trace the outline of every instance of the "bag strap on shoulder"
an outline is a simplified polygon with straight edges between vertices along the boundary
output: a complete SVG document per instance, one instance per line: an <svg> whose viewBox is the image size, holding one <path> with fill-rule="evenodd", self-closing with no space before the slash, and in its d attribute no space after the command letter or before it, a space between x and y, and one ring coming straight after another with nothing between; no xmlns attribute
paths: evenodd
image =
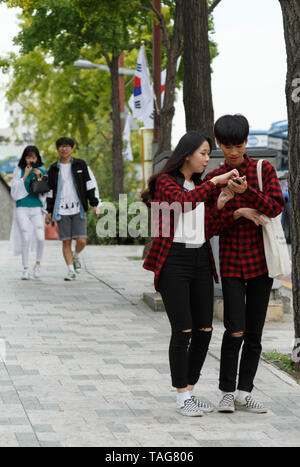
<svg viewBox="0 0 300 467"><path fill-rule="evenodd" d="M262 159L260 159L257 164L257 174L259 187L260 191L263 191L262 173L262 164L264 160Z"/></svg>

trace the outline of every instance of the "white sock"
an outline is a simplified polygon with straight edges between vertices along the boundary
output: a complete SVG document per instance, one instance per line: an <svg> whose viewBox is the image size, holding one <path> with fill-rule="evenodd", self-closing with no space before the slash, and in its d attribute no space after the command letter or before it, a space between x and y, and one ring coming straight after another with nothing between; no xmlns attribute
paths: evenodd
<svg viewBox="0 0 300 467"><path fill-rule="evenodd" d="M251 395L249 394L251 393L247 392L239 390L237 394L237 398L240 402L241 401L245 402L247 396Z"/></svg>
<svg viewBox="0 0 300 467"><path fill-rule="evenodd" d="M79 257L79 252L78 254L75 250L73 253L73 257L74 259L78 259Z"/></svg>
<svg viewBox="0 0 300 467"><path fill-rule="evenodd" d="M176 397L177 401L177 404L181 407L185 406L184 405L185 400L190 399L190 395L191 396L189 391L185 391L183 392L178 392Z"/></svg>
<svg viewBox="0 0 300 467"><path fill-rule="evenodd" d="M74 266L72 265L68 265L69 272L71 272L75 273Z"/></svg>
<svg viewBox="0 0 300 467"><path fill-rule="evenodd" d="M224 397L226 395L230 395L230 394L234 396L235 398L235 391L233 392L227 392L221 391L222 393L222 397Z"/></svg>

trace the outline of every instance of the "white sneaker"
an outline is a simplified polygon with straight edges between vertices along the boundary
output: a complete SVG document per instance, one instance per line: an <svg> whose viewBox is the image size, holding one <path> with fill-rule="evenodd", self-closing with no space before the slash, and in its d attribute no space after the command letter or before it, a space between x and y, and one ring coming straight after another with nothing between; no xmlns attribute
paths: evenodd
<svg viewBox="0 0 300 467"><path fill-rule="evenodd" d="M228 393L226 394L224 394L217 408L218 412L227 413L231 413L235 412L234 395L235 394Z"/></svg>
<svg viewBox="0 0 300 467"><path fill-rule="evenodd" d="M250 395L246 396L244 400L235 399L235 405L238 410L243 410L249 412L260 414L261 413L267 413L268 411L262 404L254 400L252 396L249 394Z"/></svg>
<svg viewBox="0 0 300 467"><path fill-rule="evenodd" d="M66 281L72 281L76 280L76 276L75 272L71 271L69 271L67 276L63 279Z"/></svg>
<svg viewBox="0 0 300 467"><path fill-rule="evenodd" d="M73 263L74 269L77 274L80 273L81 269L81 263L79 259L79 257L73 257Z"/></svg>
<svg viewBox="0 0 300 467"><path fill-rule="evenodd" d="M25 280L30 280L30 276L29 269L24 269L22 274L22 278L20 279Z"/></svg>
<svg viewBox="0 0 300 467"><path fill-rule="evenodd" d="M177 410L178 413L184 416L195 417L199 417L203 416L203 412L194 401L190 398L191 399L187 399L184 401L184 405L182 407L178 407Z"/></svg>
<svg viewBox="0 0 300 467"><path fill-rule="evenodd" d="M201 410L206 413L210 413L214 411L214 409L210 404L200 400L196 396L192 395L191 398L193 401L200 409Z"/></svg>
<svg viewBox="0 0 300 467"><path fill-rule="evenodd" d="M34 279L39 280L41 276L41 270L40 266L36 264L33 269L33 275Z"/></svg>

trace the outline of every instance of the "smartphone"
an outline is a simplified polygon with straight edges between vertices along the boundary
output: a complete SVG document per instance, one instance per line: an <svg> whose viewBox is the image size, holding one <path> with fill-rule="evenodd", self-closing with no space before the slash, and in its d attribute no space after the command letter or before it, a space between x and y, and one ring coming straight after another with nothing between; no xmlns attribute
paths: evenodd
<svg viewBox="0 0 300 467"><path fill-rule="evenodd" d="M241 184L240 180L239 180L235 178L233 178L232 181L240 185L241 185Z"/></svg>

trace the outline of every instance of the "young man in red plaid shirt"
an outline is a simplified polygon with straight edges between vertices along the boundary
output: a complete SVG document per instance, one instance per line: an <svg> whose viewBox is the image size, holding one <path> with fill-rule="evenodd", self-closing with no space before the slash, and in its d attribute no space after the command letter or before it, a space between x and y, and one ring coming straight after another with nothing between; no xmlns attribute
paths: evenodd
<svg viewBox="0 0 300 467"><path fill-rule="evenodd" d="M284 201L275 170L269 162L264 161L262 165L263 193L259 189L257 175L257 160L249 158L245 153L249 130L248 120L242 115L226 115L217 120L215 127L216 140L223 153L225 160L223 165L206 176L205 181L234 169L238 170L240 175L239 184L229 180L228 186L236 195L225 207L229 217L232 216L233 222L220 236L220 267L224 304L224 321L225 331L222 342L219 387L222 392L222 398L218 407L219 412L234 412L236 408L258 413L268 412L263 405L255 401L251 394L262 348L261 341L273 279L269 278L264 251L260 213L273 218L280 214L284 207ZM237 388L239 392L235 396L237 373L239 373ZM243 343L239 368L238 369L239 355ZM216 190L215 199L219 193L220 188Z"/></svg>

